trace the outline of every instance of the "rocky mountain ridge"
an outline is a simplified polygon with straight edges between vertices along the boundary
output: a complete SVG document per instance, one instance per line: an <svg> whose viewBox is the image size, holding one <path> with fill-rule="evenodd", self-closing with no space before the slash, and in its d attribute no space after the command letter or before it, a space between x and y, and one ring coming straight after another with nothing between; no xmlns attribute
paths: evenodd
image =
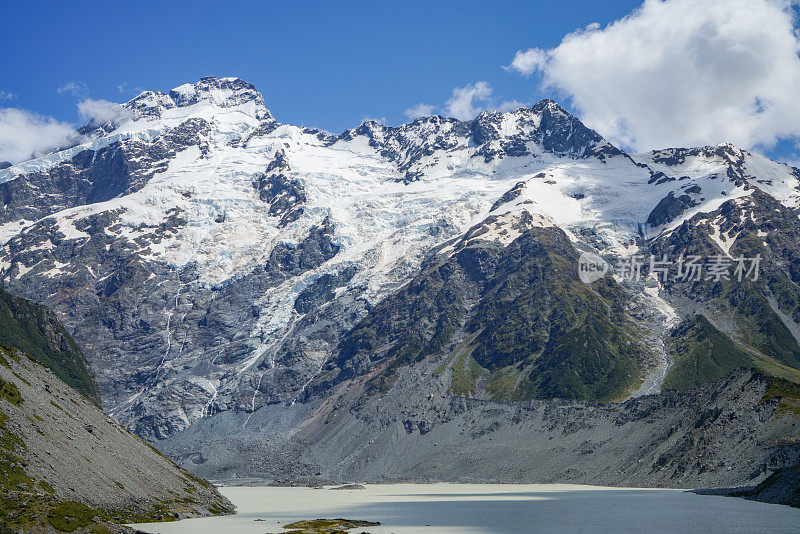
<svg viewBox="0 0 800 534"><path fill-rule="evenodd" d="M103 528L107 531L131 531L118 523L171 520L202 515L232 513L233 506L208 483L180 469L140 439L120 427L99 409L66 385L51 372L20 351L0 348L1 419L0 472L0 524L24 531L49 532L91 532Z"/></svg>
<svg viewBox="0 0 800 534"><path fill-rule="evenodd" d="M7 347L25 352L28 356L49 369L64 382L96 405L100 405L100 396L93 374L80 349L53 312L42 306L8 294L0 289L0 346Z"/></svg>
<svg viewBox="0 0 800 534"><path fill-rule="evenodd" d="M10 291L53 307L73 333L96 373L106 409L129 428L188 459L203 457L199 430L220 425L230 443L251 439L251 424L272 420L277 444L297 431L306 408L352 387L366 404L407 386L396 377L422 369L447 378L446 395L493 402L555 397L614 400L661 391L663 383L696 385L722 377L743 362L790 380L797 377L797 259L795 250L800 171L729 145L627 155L550 100L506 113L484 112L472 121L427 116L395 128L368 121L339 135L278 123L251 84L237 79L208 77L165 93L146 92L121 107L114 122L86 125L82 144L0 171L2 284ZM633 255L768 254L763 280L755 285L637 281L608 277L589 286L576 279L580 253L592 251L610 262ZM718 369L696 376L668 375L703 337L726 349ZM670 328L698 314L709 319L680 339L669 339ZM394 417L404 419L410 408L400 404Z"/></svg>
<svg viewBox="0 0 800 534"><path fill-rule="evenodd" d="M42 532L133 532L119 523L146 520L172 520L176 518L232 512L232 506L208 483L180 469L139 438L129 433L110 419L98 406L97 387L75 342L49 310L0 291L0 526L2 531Z"/></svg>

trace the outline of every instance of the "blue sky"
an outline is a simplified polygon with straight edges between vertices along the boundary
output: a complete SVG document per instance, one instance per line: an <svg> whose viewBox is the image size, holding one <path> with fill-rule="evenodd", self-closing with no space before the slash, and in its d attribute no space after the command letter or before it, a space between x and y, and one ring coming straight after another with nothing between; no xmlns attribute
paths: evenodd
<svg viewBox="0 0 800 534"><path fill-rule="evenodd" d="M5 2L0 8L0 33L4 44L0 60L0 106L18 108L71 123L80 123L76 104L86 98L125 102L142 89L166 90L205 75L238 76L254 83L264 96L268 107L280 121L317 127L335 132L358 125L365 118L381 119L391 125L408 121L405 111L421 102L443 114L454 89L482 81L491 87L491 95L475 103L477 108L499 106L508 101L530 103L549 96L608 130L623 144L642 149L643 133L626 136L630 128L615 132L599 107L581 94L576 82L557 73L561 60L554 54L547 65L532 69L504 69L517 54L529 50L558 50L564 36L595 22L601 29L637 9L641 1L413 2L247 2L233 4L201 1L160 3L141 0L134 2ZM768 152L791 159L797 150L792 136ZM654 140L683 141L681 135L649 136ZM740 139L756 147L761 141L743 135ZM726 134L724 128L708 134L713 140ZM543 88L543 76L552 82Z"/></svg>
<svg viewBox="0 0 800 534"><path fill-rule="evenodd" d="M529 101L542 95L530 81L502 70L520 47L557 45L566 33L595 21L608 22L630 11L638 2L500 2L490 8L488 2L247 2L240 4L215 2L134 2L44 4L35 2L3 3L0 27L6 51L0 56L1 89L19 96L13 104L64 120L77 120L74 95L56 91L71 80L86 83L89 97L121 102L135 96L135 88L166 90L205 75L238 76L257 85L269 107L281 121L312 125L336 132L359 124L364 117L386 118L389 123L405 122L404 110L419 102L444 102L454 87L486 79L500 98ZM117 88L125 83L127 90L122 93Z"/></svg>

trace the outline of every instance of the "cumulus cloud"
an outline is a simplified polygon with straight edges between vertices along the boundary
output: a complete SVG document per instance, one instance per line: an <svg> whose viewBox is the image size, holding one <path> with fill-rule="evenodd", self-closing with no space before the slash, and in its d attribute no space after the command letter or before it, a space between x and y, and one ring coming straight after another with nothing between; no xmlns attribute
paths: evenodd
<svg viewBox="0 0 800 534"><path fill-rule="evenodd" d="M491 97L492 89L488 83L484 81L480 81L463 87L456 87L453 91L452 95L445 105L445 110L447 115L462 120L466 120L474 118L479 112L484 110Z"/></svg>
<svg viewBox="0 0 800 534"><path fill-rule="evenodd" d="M537 48L517 51L510 65L502 67L505 69L516 71L527 76L538 70L542 69L547 63L547 54L544 50Z"/></svg>
<svg viewBox="0 0 800 534"><path fill-rule="evenodd" d="M2 90L0 90L0 101L13 99L15 96L13 93Z"/></svg>
<svg viewBox="0 0 800 534"><path fill-rule="evenodd" d="M123 82L117 86L117 88L120 94L127 94L132 93L139 94L145 90L138 86L130 87L127 82Z"/></svg>
<svg viewBox="0 0 800 534"><path fill-rule="evenodd" d="M701 145L729 142L742 146L768 148L780 139L795 138L800 134L800 107L797 98L800 93L800 40L794 27L793 0L646 0L642 6L624 18L603 28L593 25L566 36L559 46L549 50L531 49L517 52L508 68L524 75L540 72L545 87L554 88L569 98L583 120L611 140L639 150L671 146Z"/></svg>
<svg viewBox="0 0 800 534"><path fill-rule="evenodd" d="M375 122L382 125L386 125L387 123L387 118L385 117L375 117L367 116L362 119L362 124L366 122Z"/></svg>
<svg viewBox="0 0 800 534"><path fill-rule="evenodd" d="M419 103L405 110L404 114L411 119L415 119L421 117L432 115L434 110L435 110L435 106L422 103Z"/></svg>
<svg viewBox="0 0 800 534"><path fill-rule="evenodd" d="M527 102L521 102L516 100L502 101L498 106L494 107L495 110L502 112L512 111L523 107L527 107L531 104Z"/></svg>
<svg viewBox="0 0 800 534"><path fill-rule="evenodd" d="M83 139L71 124L63 122L22 109L14 108L0 108L0 161L8 161L15 163L43 155L54 149L70 145ZM85 99L77 104L79 115L83 121L101 124L128 118L132 113L120 105L104 100ZM0 101L3 94L0 90Z"/></svg>
<svg viewBox="0 0 800 534"><path fill-rule="evenodd" d="M72 126L48 117L44 117L24 110L13 108L0 108L0 160L7 161L14 163L44 154L51 150L74 142L79 136Z"/></svg>
<svg viewBox="0 0 800 534"><path fill-rule="evenodd" d="M108 122L117 121L127 118L131 116L131 112L119 104L100 99L86 99L78 103L78 110L80 115L83 120L92 122L96 124L104 124Z"/></svg>
<svg viewBox="0 0 800 534"><path fill-rule="evenodd" d="M505 112L528 106L529 103L512 100L504 101L499 104L495 105L492 98L493 90L487 82L481 81L472 84L454 88L451 96L442 108L443 114L462 120L470 120L482 111L489 110L494 110ZM413 119L424 116L430 116L436 111L437 106L420 103L405 110L405 114L408 118Z"/></svg>
<svg viewBox="0 0 800 534"><path fill-rule="evenodd" d="M81 81L69 81L57 89L57 94L63 94L67 93L73 96L78 97L85 97L88 93L88 87L86 83Z"/></svg>

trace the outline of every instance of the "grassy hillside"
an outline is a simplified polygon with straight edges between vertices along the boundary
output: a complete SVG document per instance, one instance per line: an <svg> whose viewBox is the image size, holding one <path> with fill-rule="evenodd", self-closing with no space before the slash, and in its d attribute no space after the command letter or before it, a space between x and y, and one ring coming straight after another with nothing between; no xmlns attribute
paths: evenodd
<svg viewBox="0 0 800 534"><path fill-rule="evenodd" d="M749 367L752 363L752 358L724 334L712 325L705 316L697 314L690 317L683 321L670 335L667 345L672 365L663 385L664 389L688 389L697 387L706 382L722 378L732 370L741 367Z"/></svg>
<svg viewBox="0 0 800 534"><path fill-rule="evenodd" d="M112 422L102 410L62 382L54 374L21 352L0 347L0 531L50 532L111 533L125 530L118 523L153 521L168 521L191 516L231 513L233 507L208 483L179 468L139 438Z"/></svg>
<svg viewBox="0 0 800 534"><path fill-rule="evenodd" d="M398 368L432 356L448 360L436 373L452 369L451 394L469 396L483 395L502 400L540 398L607 399L618 398L640 378L639 361L645 350L639 344L632 324L624 310L626 295L609 277L588 286L578 279L576 267L579 256L561 229L532 227L507 246L471 239L452 254L433 257L407 286L378 304L341 343L338 361L339 379L366 372L377 364L385 364L386 370L373 380L373 390L387 390Z"/></svg>
<svg viewBox="0 0 800 534"><path fill-rule="evenodd" d="M752 366L772 375L791 380L800 380L800 344L796 335L800 317L800 220L794 212L767 195L757 190L744 201L728 201L712 214L699 214L653 242L650 251L657 257L665 255L671 258L697 256L708 259L723 252L712 234L717 231L736 238L730 249L731 263L735 265L735 258L761 258L758 277L737 278L732 266L730 279L718 279L706 276L699 280L672 277L665 281L665 295L694 302L693 313L671 334L668 345L674 364L664 386L675 389L687 389L721 377L735 367Z"/></svg>
<svg viewBox="0 0 800 534"><path fill-rule="evenodd" d="M788 383L800 382L800 370L790 367L743 344L735 342L728 336L715 327L705 316L697 314L687 318L676 328L670 334L667 345L672 365L663 385L664 389L692 389L710 381L722 378L735 368L750 367L756 368L777 380L784 380Z"/></svg>
<svg viewBox="0 0 800 534"><path fill-rule="evenodd" d="M81 351L72 338L53 313L44 307L11 295L0 289L0 345L22 350L32 358L54 372L58 377L96 404L100 404L100 396L91 372Z"/></svg>

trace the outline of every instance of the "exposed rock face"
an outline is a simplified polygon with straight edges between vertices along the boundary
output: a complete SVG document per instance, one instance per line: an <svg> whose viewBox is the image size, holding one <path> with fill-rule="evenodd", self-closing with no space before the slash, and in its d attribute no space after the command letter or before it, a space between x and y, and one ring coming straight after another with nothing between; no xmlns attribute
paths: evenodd
<svg viewBox="0 0 800 534"><path fill-rule="evenodd" d="M781 407L790 397L769 397L769 378L743 370L697 389L642 397L617 405L558 400L535 400L517 403L503 403L450 396L448 375L434 376L436 360L400 370L394 387L382 395L362 397L368 381L361 378L337 390L328 400L263 408L250 417L245 430L231 441L229 431L241 427L242 419L223 413L158 444L163 450L200 474L275 479L312 477L373 482L419 481L554 483L570 482L606 485L676 487L713 487L760 483L776 468L794 465L800 455L796 439L800 417ZM202 453L202 462L191 464L188 455Z"/></svg>
<svg viewBox="0 0 800 534"><path fill-rule="evenodd" d="M52 371L62 380L92 402L100 405L100 396L93 375L79 347L58 320L54 313L42 306L11 295L0 289L0 346L24 351L32 358Z"/></svg>
<svg viewBox="0 0 800 534"><path fill-rule="evenodd" d="M122 106L114 122L87 125L81 145L0 171L5 217L0 225L2 281L11 292L50 306L63 320L94 367L106 408L124 424L149 440L166 440L194 466L215 465L221 474L244 468L235 455L219 464L197 441L196 429L221 424L227 441L248 450L264 440L250 432L270 420L268 450L275 462L301 467L326 463L304 455L305 441L288 441L314 409L341 388L352 387L352 403L369 405L397 391L398 404L383 417L409 435L434 435L437 418L407 410L401 377L428 369L430 381L416 384L425 396L443 389L447 401L474 398L514 401L545 397L616 400L661 390L672 361L691 354L706 336L718 347L744 345L755 366L791 379L797 372L798 305L796 255L800 171L728 145L629 155L610 144L550 100L506 113L487 112L470 121L428 116L394 128L369 121L340 135L277 123L252 85L239 79L209 77L167 92L146 92ZM587 286L575 277L580 252L596 253L610 261L636 248L644 254L769 254L762 281L754 286L599 281ZM667 329L696 314L711 325L675 342L688 352L675 354ZM714 371L681 378L694 386L725 374L737 357Z"/></svg>
<svg viewBox="0 0 800 534"><path fill-rule="evenodd" d="M0 404L3 437L0 453L3 468L1 474L3 520L15 528L31 528L30 523L41 522L43 531L56 531L60 511L77 502L91 510L86 521L72 519L81 532L88 532L96 525L145 519L165 519L232 512L233 507L213 486L180 469L137 437L122 429L98 408L60 381L55 375L20 352L0 349L0 377L3 392Z"/></svg>
<svg viewBox="0 0 800 534"><path fill-rule="evenodd" d="M491 217L429 259L411 282L398 292L382 301L342 340L339 349L309 391L325 390L342 380L369 373L378 367L385 368L370 381L371 389L382 392L391 388L398 368L440 354L453 354L442 368L454 374L452 394L510 400L553 397L576 398L612 398L622 395L637 381L639 360L648 354L639 344L631 319L625 312L626 295L611 279L599 281L591 292L577 277L578 256L563 231L553 226L540 227L527 211L520 217Z"/></svg>
<svg viewBox="0 0 800 534"><path fill-rule="evenodd" d="M592 157L597 157L602 161L615 156L623 156L624 153L609 143L598 134L584 125L560 106L551 100L543 100L531 108L533 112L541 114L541 119L538 126L539 130L540 142L545 151L585 158Z"/></svg>
<svg viewBox="0 0 800 534"><path fill-rule="evenodd" d="M675 197L674 192L671 191L667 196L663 198L650 214L646 222L650 225L654 227L663 225L672 221L687 209L698 204L689 194L685 194Z"/></svg>
<svg viewBox="0 0 800 534"><path fill-rule="evenodd" d="M335 298L335 290L345 286L353 277L356 273L356 269L351 266L345 268L341 271L333 274L325 274L321 276L299 294L294 303L294 307L299 313L304 314L314 311Z"/></svg>
<svg viewBox="0 0 800 534"><path fill-rule="evenodd" d="M284 227L288 224L297 220L303 213L302 204L307 200L305 191L301 181L296 178L289 178L286 173L290 170L284 151L278 151L274 160L267 166L266 173L258 179L256 186L261 199L269 204L269 216L281 216L279 227Z"/></svg>
<svg viewBox="0 0 800 534"><path fill-rule="evenodd" d="M800 234L800 221L794 212L760 190L754 189L749 195L724 202L716 211L698 214L684 222L673 231L654 240L650 249L656 257L688 258L694 255L705 259L719 257L731 265L727 277L714 277L705 272L697 280L693 275L686 280L671 278L663 282L665 293L689 314L701 313L715 325L707 325L703 330L720 329L737 341L735 351L730 339L719 339L711 345L730 347L721 352L710 345L704 347L705 357L727 355L727 362L715 371L718 376L750 360L750 364L785 377L778 367L787 366L792 369L800 368L800 343L798 326L800 298L800 251L795 240ZM751 259L759 257L758 272L748 273L753 265ZM718 332L700 337L706 340L717 338ZM736 269L740 264L744 267L737 275ZM738 353L743 347L749 356Z"/></svg>
<svg viewBox="0 0 800 534"><path fill-rule="evenodd" d="M752 490L746 491L736 491L731 492L731 496L739 496L758 501L779 504L783 504L795 507L800 507L800 465L791 466L779 469L764 481Z"/></svg>
<svg viewBox="0 0 800 534"><path fill-rule="evenodd" d="M53 213L77 206L105 201L140 190L154 176L167 170L169 163L181 152L189 147L203 147L203 139L209 132L209 124L201 118L192 118L150 141L122 140L96 150L82 150L66 161L42 171L16 177L0 184L0 200L3 206L0 216L0 222L24 220L35 221Z"/></svg>
<svg viewBox="0 0 800 534"><path fill-rule="evenodd" d="M489 163L507 157L534 156L542 151L566 158L595 158L604 162L608 158L626 155L551 100L544 100L529 108L521 108L510 113L484 112L473 120L464 122L439 116L423 117L401 127L387 127L373 121L367 121L358 128L347 131L331 142L343 140L350 141L362 135L384 157L395 163L405 182L413 181L422 177L430 167L436 166L442 156L466 152Z"/></svg>

